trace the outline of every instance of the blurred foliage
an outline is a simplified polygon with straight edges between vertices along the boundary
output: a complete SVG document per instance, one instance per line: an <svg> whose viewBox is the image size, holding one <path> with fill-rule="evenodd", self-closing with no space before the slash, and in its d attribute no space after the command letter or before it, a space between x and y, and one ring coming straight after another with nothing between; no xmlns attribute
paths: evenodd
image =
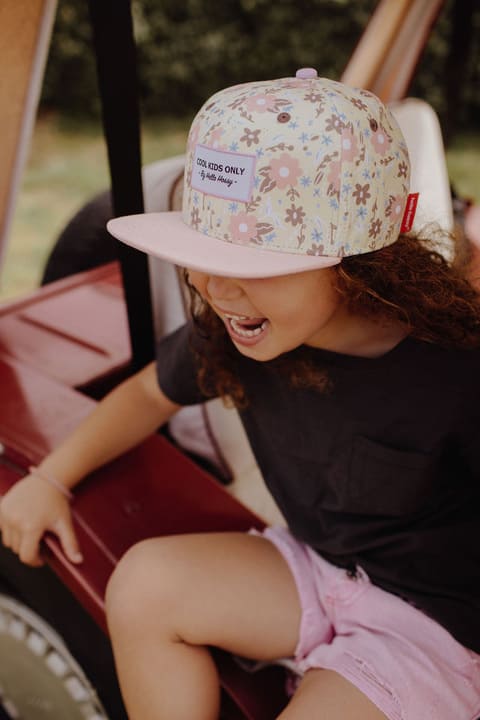
<svg viewBox="0 0 480 720"><path fill-rule="evenodd" d="M227 85L251 80L291 75L297 67L315 66L320 74L334 78L339 77L377 2L372 0L240 0L131 0L138 51L139 76L143 111L148 115L192 114L212 92ZM77 115L98 115L99 105L86 0L60 0L42 99L42 106ZM441 115L445 115L447 99L446 80L448 69L453 0L449 0L431 36L411 92L432 103ZM458 97L457 127L474 127L480 119L480 48L480 7L476 6L473 17L473 38Z"/></svg>

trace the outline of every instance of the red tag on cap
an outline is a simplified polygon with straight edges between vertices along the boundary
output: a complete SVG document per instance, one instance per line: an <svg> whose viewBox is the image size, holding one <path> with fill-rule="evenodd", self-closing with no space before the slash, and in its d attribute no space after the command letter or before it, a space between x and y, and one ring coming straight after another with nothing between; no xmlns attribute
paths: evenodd
<svg viewBox="0 0 480 720"><path fill-rule="evenodd" d="M419 196L419 192L415 193L408 194L407 200L400 230L401 233L406 233L410 231L413 225L417 207Z"/></svg>

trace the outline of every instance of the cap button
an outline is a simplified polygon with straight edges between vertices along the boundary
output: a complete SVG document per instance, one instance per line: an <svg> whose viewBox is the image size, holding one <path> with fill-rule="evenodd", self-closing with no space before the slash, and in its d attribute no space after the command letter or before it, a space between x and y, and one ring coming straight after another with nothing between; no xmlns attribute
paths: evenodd
<svg viewBox="0 0 480 720"><path fill-rule="evenodd" d="M313 79L318 77L318 74L315 68L301 68L296 71L296 78L303 79Z"/></svg>

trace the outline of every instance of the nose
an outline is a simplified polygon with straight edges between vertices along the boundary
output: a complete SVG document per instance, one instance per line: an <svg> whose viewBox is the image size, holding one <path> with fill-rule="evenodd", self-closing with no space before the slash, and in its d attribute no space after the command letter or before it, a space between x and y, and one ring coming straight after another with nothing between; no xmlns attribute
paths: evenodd
<svg viewBox="0 0 480 720"><path fill-rule="evenodd" d="M212 275L208 275L206 286L206 290L209 297L213 300L234 300L241 296L242 292L240 287L233 279L229 278Z"/></svg>
<svg viewBox="0 0 480 720"><path fill-rule="evenodd" d="M205 299L214 301L214 302L235 300L242 295L242 289L235 279L213 275L196 271L189 271L189 278L191 282Z"/></svg>

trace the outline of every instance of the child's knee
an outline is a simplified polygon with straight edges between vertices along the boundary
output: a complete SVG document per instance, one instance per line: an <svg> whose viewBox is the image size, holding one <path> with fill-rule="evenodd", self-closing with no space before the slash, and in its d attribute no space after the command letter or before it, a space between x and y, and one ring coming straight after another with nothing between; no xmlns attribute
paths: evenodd
<svg viewBox="0 0 480 720"><path fill-rule="evenodd" d="M179 568L176 538L165 537L145 540L131 547L121 558L110 578L107 586L105 599L107 618L110 627L119 624L124 625L130 622L136 626L143 622L148 624L149 618L161 616L166 621L178 604L178 596L186 591L183 585L187 578L185 572Z"/></svg>

